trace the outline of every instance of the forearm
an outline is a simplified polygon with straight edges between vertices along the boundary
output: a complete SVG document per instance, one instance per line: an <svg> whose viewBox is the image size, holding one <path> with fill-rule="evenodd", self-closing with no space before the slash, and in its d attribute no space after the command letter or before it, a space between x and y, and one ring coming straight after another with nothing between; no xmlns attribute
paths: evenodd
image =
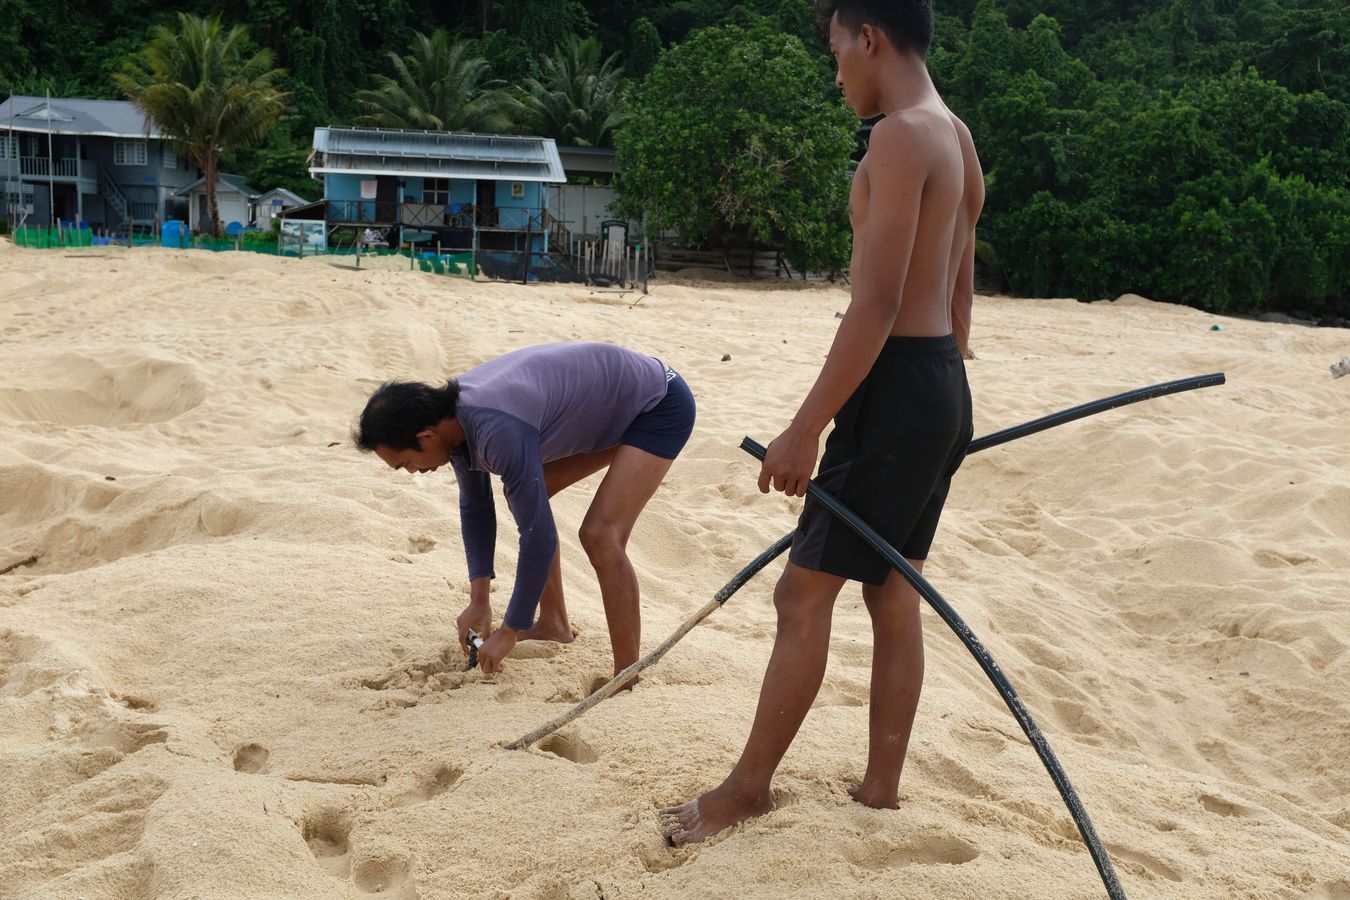
<svg viewBox="0 0 1350 900"><path fill-rule="evenodd" d="M551 568L552 560L557 548L556 531L550 528L541 532L535 531L522 536L513 593L504 615L503 626L524 631L532 626Z"/></svg>
<svg viewBox="0 0 1350 900"><path fill-rule="evenodd" d="M855 297L839 327L824 365L815 383L793 419L793 424L818 436L861 383L873 366L893 326L899 306L898 301L871 300Z"/></svg>
<svg viewBox="0 0 1350 900"><path fill-rule="evenodd" d="M952 308L952 323L959 350L963 358L971 359L969 342L973 301L973 297L968 293L963 296L959 295L954 298Z"/></svg>
<svg viewBox="0 0 1350 900"><path fill-rule="evenodd" d="M470 605L490 608L491 577L484 576L470 580Z"/></svg>

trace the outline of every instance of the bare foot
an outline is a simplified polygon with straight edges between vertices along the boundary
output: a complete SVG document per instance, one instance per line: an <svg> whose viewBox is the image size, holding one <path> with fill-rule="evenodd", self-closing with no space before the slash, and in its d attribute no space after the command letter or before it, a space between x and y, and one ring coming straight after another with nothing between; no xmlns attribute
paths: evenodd
<svg viewBox="0 0 1350 900"><path fill-rule="evenodd" d="M877 788L866 783L850 785L848 792L854 800L866 806L878 809L898 809L898 792L894 789L886 790Z"/></svg>
<svg viewBox="0 0 1350 900"><path fill-rule="evenodd" d="M662 831L670 842L676 846L699 842L746 820L772 811L774 807L772 795L767 792L759 796L747 797L733 793L722 786L682 805L662 809L659 813Z"/></svg>
<svg viewBox="0 0 1350 900"><path fill-rule="evenodd" d="M640 676L635 676L626 683L616 689L615 694L630 691L641 681ZM621 670L614 672L614 676L617 676Z"/></svg>
<svg viewBox="0 0 1350 900"><path fill-rule="evenodd" d="M536 640L551 641L564 644L571 643L576 636L567 621L547 621L541 618L531 628L521 631L517 637L517 641Z"/></svg>

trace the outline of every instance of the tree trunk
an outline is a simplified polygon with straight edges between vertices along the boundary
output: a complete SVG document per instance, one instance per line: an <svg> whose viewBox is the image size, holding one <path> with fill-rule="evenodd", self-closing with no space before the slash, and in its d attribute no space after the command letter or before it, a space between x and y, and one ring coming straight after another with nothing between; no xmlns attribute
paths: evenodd
<svg viewBox="0 0 1350 900"><path fill-rule="evenodd" d="M491 2L491 0L480 0L480 27L482 35L486 35L488 28L488 24Z"/></svg>
<svg viewBox="0 0 1350 900"><path fill-rule="evenodd" d="M216 188L217 184L218 156L214 150L210 150L206 153L204 171L207 202L210 219L210 232L212 236L218 237L220 233L218 203Z"/></svg>

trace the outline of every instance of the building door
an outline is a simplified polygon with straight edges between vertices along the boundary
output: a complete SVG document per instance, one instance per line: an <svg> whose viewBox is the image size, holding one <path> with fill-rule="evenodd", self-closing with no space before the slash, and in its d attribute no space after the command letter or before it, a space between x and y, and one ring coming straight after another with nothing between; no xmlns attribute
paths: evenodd
<svg viewBox="0 0 1350 900"><path fill-rule="evenodd" d="M375 218L377 223L387 224L398 223L398 178L394 176L383 176L377 176L377 185Z"/></svg>
<svg viewBox="0 0 1350 900"><path fill-rule="evenodd" d="M496 200L497 182L492 180L480 180L477 184L477 205L480 211L477 224L481 227L497 227Z"/></svg>
<svg viewBox="0 0 1350 900"><path fill-rule="evenodd" d="M52 194L53 214L56 219L68 223L76 219L78 212L78 200L76 193L75 186L70 184L56 184L50 188Z"/></svg>

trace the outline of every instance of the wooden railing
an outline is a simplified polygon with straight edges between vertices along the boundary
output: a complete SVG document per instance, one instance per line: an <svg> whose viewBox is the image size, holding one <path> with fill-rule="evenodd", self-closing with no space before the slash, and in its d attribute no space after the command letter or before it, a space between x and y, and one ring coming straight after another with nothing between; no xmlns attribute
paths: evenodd
<svg viewBox="0 0 1350 900"><path fill-rule="evenodd" d="M46 157L20 156L19 160L20 164L20 173L25 176L75 178L79 176L79 160L74 158L57 158L49 161Z"/></svg>
<svg viewBox="0 0 1350 900"><path fill-rule="evenodd" d="M407 202L398 205L388 201L355 200L351 201L321 201L325 212L324 217L331 224L399 225L411 228L465 228L495 229L546 234L561 247L569 246L572 237L545 209L479 206L471 204L431 204Z"/></svg>

